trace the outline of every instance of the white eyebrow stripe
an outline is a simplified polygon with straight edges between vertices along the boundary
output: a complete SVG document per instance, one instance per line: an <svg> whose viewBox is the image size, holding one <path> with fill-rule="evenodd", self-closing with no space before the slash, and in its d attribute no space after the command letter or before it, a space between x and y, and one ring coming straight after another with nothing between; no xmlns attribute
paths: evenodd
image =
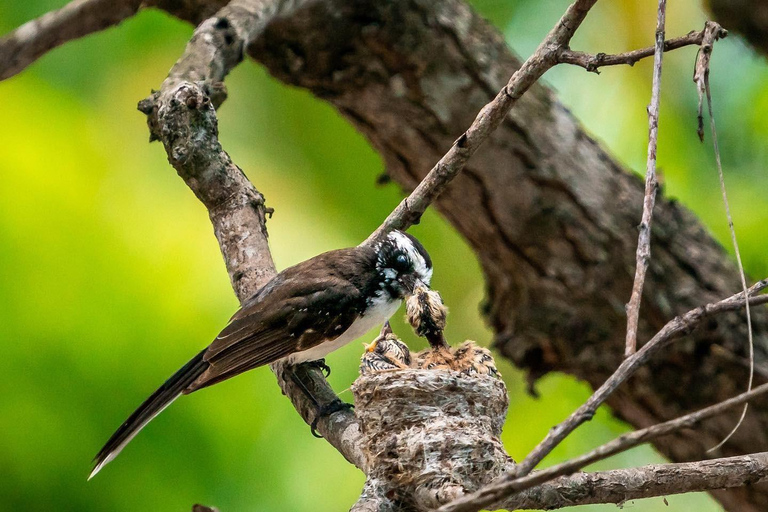
<svg viewBox="0 0 768 512"><path fill-rule="evenodd" d="M393 231L388 236L395 244L398 248L407 253L414 265L414 269L417 275L425 277L425 283L429 284L431 280L433 269L427 266L426 261L411 240L403 232Z"/></svg>

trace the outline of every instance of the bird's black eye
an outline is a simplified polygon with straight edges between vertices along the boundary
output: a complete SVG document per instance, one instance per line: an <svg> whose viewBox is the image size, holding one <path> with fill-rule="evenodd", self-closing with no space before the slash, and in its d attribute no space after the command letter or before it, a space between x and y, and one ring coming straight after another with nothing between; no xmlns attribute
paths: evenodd
<svg viewBox="0 0 768 512"><path fill-rule="evenodd" d="M401 253L396 256L394 264L394 268L397 270L401 270L403 271L408 270L409 266L409 262L408 257L404 254Z"/></svg>

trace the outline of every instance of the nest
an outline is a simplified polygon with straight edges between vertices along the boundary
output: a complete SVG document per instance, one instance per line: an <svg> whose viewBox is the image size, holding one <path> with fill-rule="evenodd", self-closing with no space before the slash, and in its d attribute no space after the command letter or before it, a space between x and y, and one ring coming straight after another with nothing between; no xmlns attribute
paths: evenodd
<svg viewBox="0 0 768 512"><path fill-rule="evenodd" d="M499 440L508 405L507 393L503 381L490 375L463 373L451 370L436 370L403 369L362 375L352 384L356 409L364 439L369 471L368 478L391 499L419 510L435 508L488 483L510 467L511 460Z"/></svg>

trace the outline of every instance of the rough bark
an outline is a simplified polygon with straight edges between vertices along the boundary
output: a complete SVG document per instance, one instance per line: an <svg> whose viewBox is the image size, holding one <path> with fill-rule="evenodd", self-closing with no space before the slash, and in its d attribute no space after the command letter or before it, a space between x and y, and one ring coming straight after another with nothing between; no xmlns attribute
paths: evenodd
<svg viewBox="0 0 768 512"><path fill-rule="evenodd" d="M544 508L548 510L579 505L602 503L614 503L620 505L630 500L655 496L665 496L705 489L722 489L743 485L745 480L753 482L764 481L767 477L768 453L759 453L744 456L688 463L657 465L592 473L579 473L566 477L562 477L523 492L504 501L500 506L510 510Z"/></svg>
<svg viewBox="0 0 768 512"><path fill-rule="evenodd" d="M637 227L643 194L641 180L624 169L588 135L548 89L537 85L527 94L436 203L439 210L461 232L479 256L489 287L484 311L496 332L496 347L535 378L553 370L567 372L598 386L621 362L625 303L631 291ZM248 52L282 81L308 89L332 104L365 134L384 157L390 177L410 191L471 122L479 109L498 91L519 64L498 34L461 2L399 1L393 2L324 2L309 6L288 19L274 22ZM714 320L655 360L608 401L618 416L639 428L727 398L745 386L748 372L738 359L746 355L744 315L734 314ZM730 295L738 286L738 275L728 256L685 207L659 196L652 238L654 253L644 293L639 338L642 342L671 318L701 304ZM706 458L705 450L725 436L738 417L737 413L710 422L695 432L687 432L657 441L657 448L675 462ZM721 453L729 456L768 448L768 413L763 399ZM768 499L764 486L714 493L729 510L766 510ZM766 315L764 309L755 314L757 362L766 362Z"/></svg>
<svg viewBox="0 0 768 512"><path fill-rule="evenodd" d="M134 15L140 7L142 0L75 0L59 9L45 14L36 19L32 20L0 39L0 80L11 77L50 50L64 43L91 33L111 27Z"/></svg>

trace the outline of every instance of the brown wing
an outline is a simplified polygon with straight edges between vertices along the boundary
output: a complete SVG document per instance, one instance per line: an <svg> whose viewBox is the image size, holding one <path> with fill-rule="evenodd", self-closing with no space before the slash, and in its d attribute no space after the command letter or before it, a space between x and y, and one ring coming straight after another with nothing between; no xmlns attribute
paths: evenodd
<svg viewBox="0 0 768 512"><path fill-rule="evenodd" d="M364 309L365 298L359 288L346 279L333 272L312 272L321 276L315 277L308 276L306 272L292 268L279 275L234 315L230 322L209 347L202 358L211 366L184 392L189 393L257 367L268 364L293 353L308 349L327 340L336 338L347 329Z"/></svg>

